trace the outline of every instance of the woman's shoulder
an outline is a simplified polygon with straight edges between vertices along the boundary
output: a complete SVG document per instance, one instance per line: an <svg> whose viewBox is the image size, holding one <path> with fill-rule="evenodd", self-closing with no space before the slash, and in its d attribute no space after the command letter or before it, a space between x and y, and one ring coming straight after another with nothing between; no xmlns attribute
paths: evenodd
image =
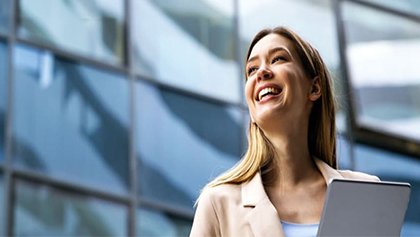
<svg viewBox="0 0 420 237"><path fill-rule="evenodd" d="M232 230L236 230L241 227L237 223L237 219L244 215L240 208L238 208L241 203L241 184L221 184L214 186L206 186L202 191L196 204L196 210L193 224L190 236L230 236Z"/></svg>
<svg viewBox="0 0 420 237"><path fill-rule="evenodd" d="M199 204L201 201L208 202L215 202L219 203L224 200L224 201L231 200L239 200L241 196L241 184L219 184L221 185L213 186L208 186L203 189L199 197L198 202Z"/></svg>
<svg viewBox="0 0 420 237"><path fill-rule="evenodd" d="M355 179L367 181L380 181L380 179L376 176L361 172L348 170L338 170L338 172L344 177L342 178Z"/></svg>

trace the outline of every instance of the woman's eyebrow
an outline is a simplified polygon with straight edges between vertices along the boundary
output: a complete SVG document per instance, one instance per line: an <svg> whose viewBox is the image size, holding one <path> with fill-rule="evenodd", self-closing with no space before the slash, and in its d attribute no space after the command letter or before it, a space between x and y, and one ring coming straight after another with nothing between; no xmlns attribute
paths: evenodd
<svg viewBox="0 0 420 237"><path fill-rule="evenodd" d="M250 58L247 60L247 64L257 59L258 57L258 55L254 56Z"/></svg>
<svg viewBox="0 0 420 237"><path fill-rule="evenodd" d="M283 46L278 46L280 47L276 47L269 50L268 55L271 55L275 53L280 51L284 51L291 57L292 57L290 52L287 48ZM256 55L252 57L247 60L247 64L257 59L258 57L258 55Z"/></svg>
<svg viewBox="0 0 420 237"><path fill-rule="evenodd" d="M275 53L281 51L285 51L291 58L291 54L290 52L286 47L280 46L279 47L275 47L275 48L269 50L269 55L271 55Z"/></svg>

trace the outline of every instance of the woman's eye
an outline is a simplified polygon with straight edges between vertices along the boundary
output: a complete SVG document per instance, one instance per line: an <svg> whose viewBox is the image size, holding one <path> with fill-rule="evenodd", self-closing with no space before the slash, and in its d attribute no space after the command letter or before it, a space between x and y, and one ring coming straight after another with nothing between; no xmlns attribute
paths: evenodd
<svg viewBox="0 0 420 237"><path fill-rule="evenodd" d="M249 75L250 75L257 70L257 67L249 67L247 73Z"/></svg>
<svg viewBox="0 0 420 237"><path fill-rule="evenodd" d="M284 61L287 59L285 57L281 56L277 56L273 58L272 63L274 63L278 61Z"/></svg>

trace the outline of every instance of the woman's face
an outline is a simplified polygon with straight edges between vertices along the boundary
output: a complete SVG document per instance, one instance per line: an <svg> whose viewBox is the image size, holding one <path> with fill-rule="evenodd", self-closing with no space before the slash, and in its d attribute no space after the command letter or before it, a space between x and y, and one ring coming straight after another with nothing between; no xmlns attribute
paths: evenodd
<svg viewBox="0 0 420 237"><path fill-rule="evenodd" d="M251 52L246 65L246 71L247 79L245 89L245 95L252 121L261 126L265 122L270 120L278 122L299 121L300 118L309 117L312 101L318 99L310 96L313 89L313 80L308 79L304 71L300 60L291 41L284 37L277 34L269 34L256 43Z"/></svg>

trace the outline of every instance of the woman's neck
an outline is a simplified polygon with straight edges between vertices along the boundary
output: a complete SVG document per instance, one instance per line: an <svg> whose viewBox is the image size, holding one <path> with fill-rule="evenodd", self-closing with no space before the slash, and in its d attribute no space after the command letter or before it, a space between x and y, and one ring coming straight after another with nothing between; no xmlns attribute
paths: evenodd
<svg viewBox="0 0 420 237"><path fill-rule="evenodd" d="M294 186L312 180L320 175L320 174L309 152L307 136L307 126L299 126L299 128L293 128L291 125L290 129L284 129L280 131L273 131L269 133L265 133L267 137L273 145L275 153L275 162L272 163L275 165L276 173L275 179L273 183L276 186L281 184L283 187Z"/></svg>

